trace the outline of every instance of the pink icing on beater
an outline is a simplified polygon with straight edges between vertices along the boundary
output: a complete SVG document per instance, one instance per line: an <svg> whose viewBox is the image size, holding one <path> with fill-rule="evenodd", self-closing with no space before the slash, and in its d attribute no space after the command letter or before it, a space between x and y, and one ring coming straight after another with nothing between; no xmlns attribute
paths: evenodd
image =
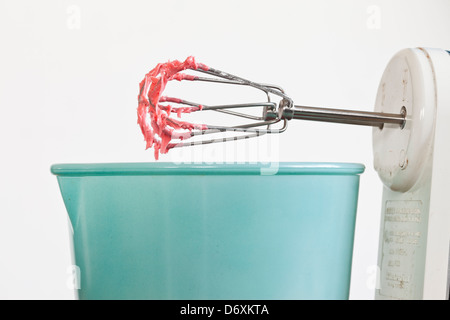
<svg viewBox="0 0 450 320"><path fill-rule="evenodd" d="M154 68L146 74L140 85L140 91L138 97L138 106L137 110L138 120L142 133L146 142L146 149L153 147L156 161L160 153L164 154L168 152L174 145L169 143L174 139L184 140L190 138L194 129L201 130L209 129L203 124L195 124L175 119L170 117L171 113L176 113L179 118L184 113L188 113L202 110L202 106L195 106L173 107L170 105L162 105L161 102L176 103L180 103L184 100L163 96L161 96L168 82L174 80L182 81L183 80L195 80L199 77L179 72L189 69L201 69L206 71L209 69L206 65L196 62L194 57L190 56L183 62L176 60L165 63L160 63Z"/></svg>

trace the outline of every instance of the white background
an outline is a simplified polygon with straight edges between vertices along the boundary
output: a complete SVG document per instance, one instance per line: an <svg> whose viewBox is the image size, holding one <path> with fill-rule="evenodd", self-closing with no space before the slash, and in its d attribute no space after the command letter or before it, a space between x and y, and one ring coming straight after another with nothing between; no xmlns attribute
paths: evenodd
<svg viewBox="0 0 450 320"><path fill-rule="evenodd" d="M281 85L297 104L343 108L371 111L383 70L391 57L402 48L422 46L450 49L450 0L406 0L384 1L375 0L247 1L166 0L154 1L15 1L1 0L0 5L0 132L1 146L0 215L0 299L73 299L74 293L69 287L71 260L66 212L55 178L50 172L50 164L65 162L127 162L154 161L152 150L146 150L136 119L138 83L155 64L192 55L205 64L260 82L273 83ZM278 151L270 156L282 161L309 161L358 162L366 165L366 172L362 175L355 240L350 299L373 299L374 272L377 254L382 185L372 167L371 128L292 120L288 130L276 140ZM175 150L161 157L161 161L179 161L187 157L183 151ZM209 159L214 160L214 149L206 149Z"/></svg>

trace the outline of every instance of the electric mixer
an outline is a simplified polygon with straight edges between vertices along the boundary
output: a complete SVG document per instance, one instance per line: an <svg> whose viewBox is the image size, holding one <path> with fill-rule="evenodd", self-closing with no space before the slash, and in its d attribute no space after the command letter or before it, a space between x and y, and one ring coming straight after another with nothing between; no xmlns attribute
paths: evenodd
<svg viewBox="0 0 450 320"><path fill-rule="evenodd" d="M402 50L393 57L387 66L380 82L374 112L311 107L295 105L280 86L257 83L195 62L180 64L167 76L164 81L177 80L201 81L253 87L267 95L267 100L261 102L223 105L205 105L177 98L161 96L165 83L152 101L150 97L151 86L143 81L141 85L140 104L146 101L142 97L149 96L145 107L153 108L154 113L150 115L151 124L146 129L156 136L158 151L166 152L171 148L245 139L262 135L285 132L291 119L309 120L373 126L374 167L383 183L383 192L378 266L379 270L379 283L376 290L376 299L448 299L450 288L450 205L445 198L445 192L450 174L447 164L450 160L450 151L446 140L450 135L450 130L444 121L450 120L450 52L439 49L414 48ZM196 112L210 110L248 119L248 123L240 125L191 125L170 120L170 113ZM205 137L218 132L233 132L233 136L215 139ZM179 72L188 69L208 75L208 77L187 75ZM247 109L259 109L259 115L242 112ZM159 78L153 78L153 83L160 84L162 78L158 71ZM185 141L196 136L201 138L193 142ZM274 97L279 101L273 103Z"/></svg>
<svg viewBox="0 0 450 320"><path fill-rule="evenodd" d="M383 183L383 194L378 265L380 269L379 287L376 291L376 298L413 299L449 299L450 263L449 257L450 239L450 205L446 197L450 172L448 165L450 158L450 148L447 140L450 136L450 131L445 122L450 119L450 53L445 50L417 48L403 50L393 57L383 74L377 96L375 110L381 112L390 112L401 106L407 110L408 119L403 130L387 125L381 130L374 128L373 133L374 167Z"/></svg>

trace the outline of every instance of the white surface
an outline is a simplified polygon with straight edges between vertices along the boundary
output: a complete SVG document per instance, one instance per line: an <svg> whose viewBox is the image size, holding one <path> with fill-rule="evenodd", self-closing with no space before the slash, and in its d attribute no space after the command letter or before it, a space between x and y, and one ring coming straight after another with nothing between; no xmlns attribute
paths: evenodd
<svg viewBox="0 0 450 320"><path fill-rule="evenodd" d="M136 122L138 83L146 72L158 62L194 55L205 64L258 81L279 84L299 104L372 110L380 78L389 59L400 49L419 46L450 48L449 0L349 1L174 1L0 1L0 133L3 171L0 187L0 299L72 299L71 278L72 272L65 210L55 178L48 170L52 163L69 162L153 161L152 150L145 151L141 134ZM275 141L277 151L269 155L283 161L340 161L365 163L367 169L361 178L360 199L356 231L351 293L351 299L373 299L374 295L382 185L373 168L371 128L300 121L291 121L289 129ZM189 155L180 150L163 157L162 162L189 159ZM203 159L218 159L217 149L204 149ZM249 154L238 159L261 158L266 156ZM238 161L231 149L226 149L232 160Z"/></svg>

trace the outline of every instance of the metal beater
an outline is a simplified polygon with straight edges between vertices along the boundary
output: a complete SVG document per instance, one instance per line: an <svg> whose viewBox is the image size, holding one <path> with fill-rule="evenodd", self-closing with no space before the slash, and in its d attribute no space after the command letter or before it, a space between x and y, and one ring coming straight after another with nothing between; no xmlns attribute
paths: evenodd
<svg viewBox="0 0 450 320"><path fill-rule="evenodd" d="M280 86L254 82L214 68L209 67L204 69L200 68L190 68L191 70L209 75L211 77L197 76L191 77L187 80L247 86L260 90L266 94L268 101L239 104L207 105L169 97L164 97L164 102L192 107L194 111L215 111L251 120L248 124L236 126L223 126L207 125L207 130L193 130L190 135L194 136L222 132L240 132L240 135L216 139L205 139L193 142L170 143L170 148L237 140L260 136L264 134L281 133L287 129L289 120L296 119L369 126L383 128L384 124L394 124L401 128L405 126L407 119L407 112L405 107L400 107L398 113L371 112L329 108L294 105L293 101ZM260 117L242 112L242 108L261 108ZM272 101L271 96L279 97L279 103ZM275 130L273 126L279 123L283 125Z"/></svg>

